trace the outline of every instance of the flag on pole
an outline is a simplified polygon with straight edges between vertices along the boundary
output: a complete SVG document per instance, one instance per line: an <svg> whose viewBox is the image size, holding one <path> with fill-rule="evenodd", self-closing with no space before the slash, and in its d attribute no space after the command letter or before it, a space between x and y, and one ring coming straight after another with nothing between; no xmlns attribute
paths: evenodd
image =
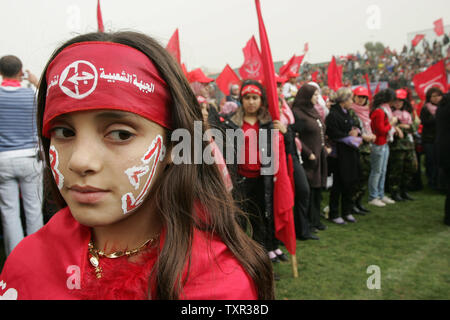
<svg viewBox="0 0 450 320"><path fill-rule="evenodd" d="M372 101L372 94L370 82L369 75L366 73L364 77L365 78L368 91L369 97L369 101Z"/></svg>
<svg viewBox="0 0 450 320"><path fill-rule="evenodd" d="M178 28L177 28L171 37L166 47L166 49L175 59L181 66L181 55L180 51L179 34Z"/></svg>
<svg viewBox="0 0 450 320"><path fill-rule="evenodd" d="M342 81L342 65L340 69L336 62L336 60L334 56L333 56L328 68L327 76L328 78L328 85L331 90L336 91L343 86Z"/></svg>
<svg viewBox="0 0 450 320"><path fill-rule="evenodd" d="M97 7L97 16L98 28L98 32L104 32L104 27L103 22L101 9L100 4L100 0L98 0Z"/></svg>
<svg viewBox="0 0 450 320"><path fill-rule="evenodd" d="M416 35L414 39L412 41L412 46L415 47L420 43L425 36L424 34L419 34L417 35Z"/></svg>
<svg viewBox="0 0 450 320"><path fill-rule="evenodd" d="M426 99L426 94L427 90L433 87L436 87L442 90L443 93L447 92L447 77L444 60L442 60L437 63L433 65L426 70L414 76L413 79L414 86L419 98L425 101Z"/></svg>
<svg viewBox="0 0 450 320"><path fill-rule="evenodd" d="M230 85L234 84L238 84L240 83L240 79L239 78L230 66L227 64L223 70L220 74L216 79L216 83L218 87L225 95L229 95L230 93Z"/></svg>
<svg viewBox="0 0 450 320"><path fill-rule="evenodd" d="M242 79L246 79L263 80L263 75L261 55L259 48L253 35L252 38L248 41L246 45L243 49L244 57L244 62L240 69L239 68L239 73Z"/></svg>
<svg viewBox="0 0 450 320"><path fill-rule="evenodd" d="M444 29L443 18L437 19L439 20L434 21L434 30L437 36L440 36L444 34Z"/></svg>
<svg viewBox="0 0 450 320"><path fill-rule="evenodd" d="M287 163L285 151L284 138L280 132L279 137L278 150L275 150L275 154L278 154L278 170L274 175L273 212L275 228L275 237L284 243L287 250L294 256L296 252L296 237L293 217L294 197L293 190L288 173ZM264 82L266 89L269 108L273 120L279 120L280 116L277 89L275 77L275 71L269 43L261 12L260 4L260 0L255 0L256 7L259 25L259 30L264 78Z"/></svg>
<svg viewBox="0 0 450 320"><path fill-rule="evenodd" d="M280 76L285 76L290 72L297 74L299 70L304 57L304 55L300 56L293 55L293 57L284 65L280 68L279 72Z"/></svg>

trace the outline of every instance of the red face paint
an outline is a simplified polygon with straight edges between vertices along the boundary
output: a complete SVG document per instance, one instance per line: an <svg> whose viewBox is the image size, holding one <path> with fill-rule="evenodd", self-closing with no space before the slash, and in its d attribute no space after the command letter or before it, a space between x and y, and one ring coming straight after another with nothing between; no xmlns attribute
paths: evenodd
<svg viewBox="0 0 450 320"><path fill-rule="evenodd" d="M58 169L59 163L58 153L56 149L52 144L50 147L49 153L49 157L51 169L52 172L55 180L56 185L57 185L59 190L61 190L63 186L64 182L64 177L60 172Z"/></svg>
<svg viewBox="0 0 450 320"><path fill-rule="evenodd" d="M147 194L156 170L159 161L162 161L163 142L162 136L158 135L153 141L151 145L148 150L141 159L141 161L144 166L138 167L134 167L126 170L125 172L128 176L131 184L137 189L139 186L139 177L145 174L141 172L146 170L150 172L146 182L140 193L136 197L130 192L125 194L122 198L122 208L124 215L135 209L141 204L142 204ZM153 164L150 170L148 170L148 165L153 159Z"/></svg>

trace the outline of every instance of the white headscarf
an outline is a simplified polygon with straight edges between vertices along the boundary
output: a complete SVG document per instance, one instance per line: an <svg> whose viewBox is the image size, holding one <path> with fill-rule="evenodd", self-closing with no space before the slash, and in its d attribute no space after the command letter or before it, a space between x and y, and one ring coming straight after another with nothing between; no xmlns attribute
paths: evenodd
<svg viewBox="0 0 450 320"><path fill-rule="evenodd" d="M329 110L326 105L326 103L323 98L322 95L320 86L316 83L312 81L307 84L314 86L315 87L319 90L319 96L318 103L323 110L325 117L329 114Z"/></svg>

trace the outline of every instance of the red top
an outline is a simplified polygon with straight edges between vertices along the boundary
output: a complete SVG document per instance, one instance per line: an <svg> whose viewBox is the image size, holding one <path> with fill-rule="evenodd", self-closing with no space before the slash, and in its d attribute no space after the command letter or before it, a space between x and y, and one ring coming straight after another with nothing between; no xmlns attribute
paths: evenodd
<svg viewBox="0 0 450 320"><path fill-rule="evenodd" d="M7 299L32 300L113 299L146 299L150 272L157 259L157 246L149 248L142 256L141 262L132 263L125 257L114 259L101 258L102 279L95 279L94 268L89 264L88 243L91 238L91 229L80 224L72 217L70 210L66 207L55 214L45 226L19 243L9 256L0 275L0 297ZM219 238L195 229L194 234L188 279L182 290L181 299L201 300L212 299L237 300L257 299L257 293L253 281L227 247ZM164 241L164 231L159 240L161 247ZM182 278L186 276L186 268Z"/></svg>
<svg viewBox="0 0 450 320"><path fill-rule="evenodd" d="M387 143L387 139L388 133L389 132L391 128L391 124L389 122L388 116L387 116L382 108L379 108L372 112L370 116L371 120L371 127L373 132L376 136L376 139L374 143L377 145L383 145Z"/></svg>
<svg viewBox="0 0 450 320"><path fill-rule="evenodd" d="M254 125L249 124L248 122L244 121L243 124L242 129L244 133L245 141L241 156L244 163L238 165L238 173L242 176L249 178L255 178L260 176L260 171L261 167L259 153L258 134L259 136L259 124L258 120Z"/></svg>

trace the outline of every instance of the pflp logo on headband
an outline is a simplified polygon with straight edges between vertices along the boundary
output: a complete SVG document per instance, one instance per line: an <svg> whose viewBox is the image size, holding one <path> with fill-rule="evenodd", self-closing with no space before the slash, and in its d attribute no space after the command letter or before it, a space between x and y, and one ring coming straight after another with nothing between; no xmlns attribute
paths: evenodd
<svg viewBox="0 0 450 320"><path fill-rule="evenodd" d="M70 97L77 99L82 99L86 97L94 91L97 85L98 79L98 73L95 66L91 63L83 60L79 60L72 63L65 68L61 74L59 78L59 87L64 93Z"/></svg>
<svg viewBox="0 0 450 320"><path fill-rule="evenodd" d="M134 113L146 118L168 129L172 129L170 109L171 96L166 83L153 63L144 53L134 48L119 43L93 41L77 43L65 48L53 59L46 72L47 88L47 96L44 114L43 133L45 137L49 137L50 124L51 120L62 114L71 112L101 109L108 109L124 111Z"/></svg>

